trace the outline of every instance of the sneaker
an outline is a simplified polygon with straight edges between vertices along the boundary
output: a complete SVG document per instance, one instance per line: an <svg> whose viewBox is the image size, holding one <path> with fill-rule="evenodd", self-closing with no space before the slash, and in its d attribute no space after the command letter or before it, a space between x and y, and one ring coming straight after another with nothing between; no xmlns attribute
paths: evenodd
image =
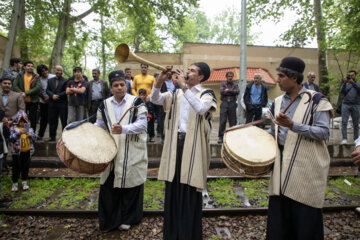
<svg viewBox="0 0 360 240"><path fill-rule="evenodd" d="M154 138L152 137L150 137L149 142L155 142Z"/></svg>
<svg viewBox="0 0 360 240"><path fill-rule="evenodd" d="M341 146L342 145L348 144L347 139L343 139L341 142Z"/></svg>
<svg viewBox="0 0 360 240"><path fill-rule="evenodd" d="M220 137L217 142L218 144L222 144L223 142L223 141Z"/></svg>
<svg viewBox="0 0 360 240"><path fill-rule="evenodd" d="M24 190L28 190L29 188L29 187L26 181L23 181L22 184L22 189Z"/></svg>
<svg viewBox="0 0 360 240"><path fill-rule="evenodd" d="M131 226L132 225L125 224L121 224L119 227L120 230L129 230Z"/></svg>
<svg viewBox="0 0 360 240"><path fill-rule="evenodd" d="M17 192L18 190L18 183L13 183L12 186L11 191L13 192Z"/></svg>
<svg viewBox="0 0 360 240"><path fill-rule="evenodd" d="M358 207L354 210L359 214L360 214L360 207Z"/></svg>

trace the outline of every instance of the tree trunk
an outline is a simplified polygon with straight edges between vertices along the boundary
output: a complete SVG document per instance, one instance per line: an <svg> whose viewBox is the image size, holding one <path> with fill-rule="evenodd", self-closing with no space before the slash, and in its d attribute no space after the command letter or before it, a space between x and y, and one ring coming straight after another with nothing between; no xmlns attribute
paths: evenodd
<svg viewBox="0 0 360 240"><path fill-rule="evenodd" d="M326 38L324 30L324 25L322 19L322 17L321 0L314 0L314 11L316 27L317 35L318 53L318 57L319 79L319 85L321 89L323 94L328 97L329 93L329 86L326 84L329 82L327 64L327 59L326 52L327 48L326 43Z"/></svg>
<svg viewBox="0 0 360 240"><path fill-rule="evenodd" d="M28 37L26 33L25 10L25 1L22 0L22 2L20 11L20 15L19 24L17 25L18 29L17 31L18 33L18 43L20 47L20 51L21 59L27 61L25 60L30 60L29 53L28 41Z"/></svg>
<svg viewBox="0 0 360 240"><path fill-rule="evenodd" d="M55 72L54 71L56 65L61 65L62 61L63 53L65 45L68 35L67 31L70 26L71 22L70 16L71 4L71 0L65 0L62 12L60 13L59 14L59 22L54 45L51 56L49 68L51 72Z"/></svg>
<svg viewBox="0 0 360 240"><path fill-rule="evenodd" d="M16 42L16 36L19 24L21 18L21 14L25 15L20 11L22 11L25 4L24 1L26 0L17 1L19 0L14 0L13 7L13 8L8 36L8 40L6 46L1 73L2 76L2 70L3 70L9 67L9 63L12 56L14 46Z"/></svg>
<svg viewBox="0 0 360 240"><path fill-rule="evenodd" d="M78 16L74 17L70 16L71 6L72 0L65 0L64 3L63 9L61 13L59 13L59 22L56 36L54 46L53 48L49 67L50 71L54 71L55 66L57 65L61 65L62 64L62 60L64 49L68 36L68 31L72 24L82 19L88 15L93 11L93 8L91 8L86 11Z"/></svg>
<svg viewBox="0 0 360 240"><path fill-rule="evenodd" d="M104 14L100 13L101 32L101 41L102 53L102 57L103 73L103 80L106 80L106 64L105 47L105 43L104 34L105 28L104 24L103 15Z"/></svg>

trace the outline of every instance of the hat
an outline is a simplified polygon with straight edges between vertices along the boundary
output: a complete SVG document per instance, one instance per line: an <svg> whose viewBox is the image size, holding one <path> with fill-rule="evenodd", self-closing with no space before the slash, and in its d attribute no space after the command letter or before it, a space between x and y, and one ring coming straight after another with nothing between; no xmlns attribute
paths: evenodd
<svg viewBox="0 0 360 240"><path fill-rule="evenodd" d="M207 63L203 62L198 62L191 64L194 65L200 68L201 71L204 77L201 81L202 82L206 81L209 78L210 74L210 68Z"/></svg>
<svg viewBox="0 0 360 240"><path fill-rule="evenodd" d="M305 65L304 61L299 58L295 57L284 57L281 62L279 67L284 68L286 68L295 71L299 73L303 73L304 69L305 69Z"/></svg>
<svg viewBox="0 0 360 240"><path fill-rule="evenodd" d="M112 71L108 76L109 82L111 82L117 80L125 80L125 75L123 71L121 70L115 70L117 71Z"/></svg>

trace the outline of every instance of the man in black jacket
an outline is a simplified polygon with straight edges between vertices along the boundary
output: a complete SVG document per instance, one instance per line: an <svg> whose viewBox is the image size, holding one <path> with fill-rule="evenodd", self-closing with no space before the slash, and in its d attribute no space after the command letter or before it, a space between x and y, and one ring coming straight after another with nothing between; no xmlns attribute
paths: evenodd
<svg viewBox="0 0 360 240"><path fill-rule="evenodd" d="M108 85L106 81L100 79L100 70L98 69L93 69L92 72L93 80L88 83L86 88L87 96L87 107L89 116L93 115L93 114L97 113L98 108L103 100L109 97L109 89ZM96 114L95 117L91 118L89 121L93 123L95 123L96 119Z"/></svg>
<svg viewBox="0 0 360 240"><path fill-rule="evenodd" d="M254 82L247 85L244 95L244 100L246 107L246 123L252 122L261 119L262 111L262 107L266 107L268 99L266 86L261 83L262 78L261 74L258 73L254 75Z"/></svg>
<svg viewBox="0 0 360 240"><path fill-rule="evenodd" d="M49 117L50 137L50 141L56 141L56 132L58 125L58 118L60 117L61 122L63 130L66 125L67 121L67 99L66 90L67 80L62 77L63 72L63 68L61 66L57 65L55 68L56 77L49 79L48 85L46 91L49 97Z"/></svg>
<svg viewBox="0 0 360 240"><path fill-rule="evenodd" d="M308 81L303 83L302 86L306 88L307 89L313 90L319 92L319 86L314 83L314 82L316 78L316 74L313 72L308 72L307 77Z"/></svg>
<svg viewBox="0 0 360 240"><path fill-rule="evenodd" d="M226 126L226 122L229 121L229 126L231 127L235 125L237 121L236 114L237 102L236 104L237 97L240 91L238 86L236 82L233 82L234 73L232 72L227 72L226 75L226 82L222 82L220 88L221 100L222 102L220 106L220 120L218 136L219 137L218 141L219 145L223 143L223 137Z"/></svg>

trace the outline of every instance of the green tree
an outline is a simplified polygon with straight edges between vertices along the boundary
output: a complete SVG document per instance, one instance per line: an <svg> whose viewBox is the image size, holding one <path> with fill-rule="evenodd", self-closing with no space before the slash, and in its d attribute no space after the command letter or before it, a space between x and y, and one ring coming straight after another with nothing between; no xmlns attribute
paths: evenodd
<svg viewBox="0 0 360 240"><path fill-rule="evenodd" d="M215 18L212 24L211 34L216 43L235 44L240 44L241 34L241 11L233 7L224 10L219 14ZM247 44L252 44L254 38L250 32L251 26L253 22L252 22L247 19Z"/></svg>

